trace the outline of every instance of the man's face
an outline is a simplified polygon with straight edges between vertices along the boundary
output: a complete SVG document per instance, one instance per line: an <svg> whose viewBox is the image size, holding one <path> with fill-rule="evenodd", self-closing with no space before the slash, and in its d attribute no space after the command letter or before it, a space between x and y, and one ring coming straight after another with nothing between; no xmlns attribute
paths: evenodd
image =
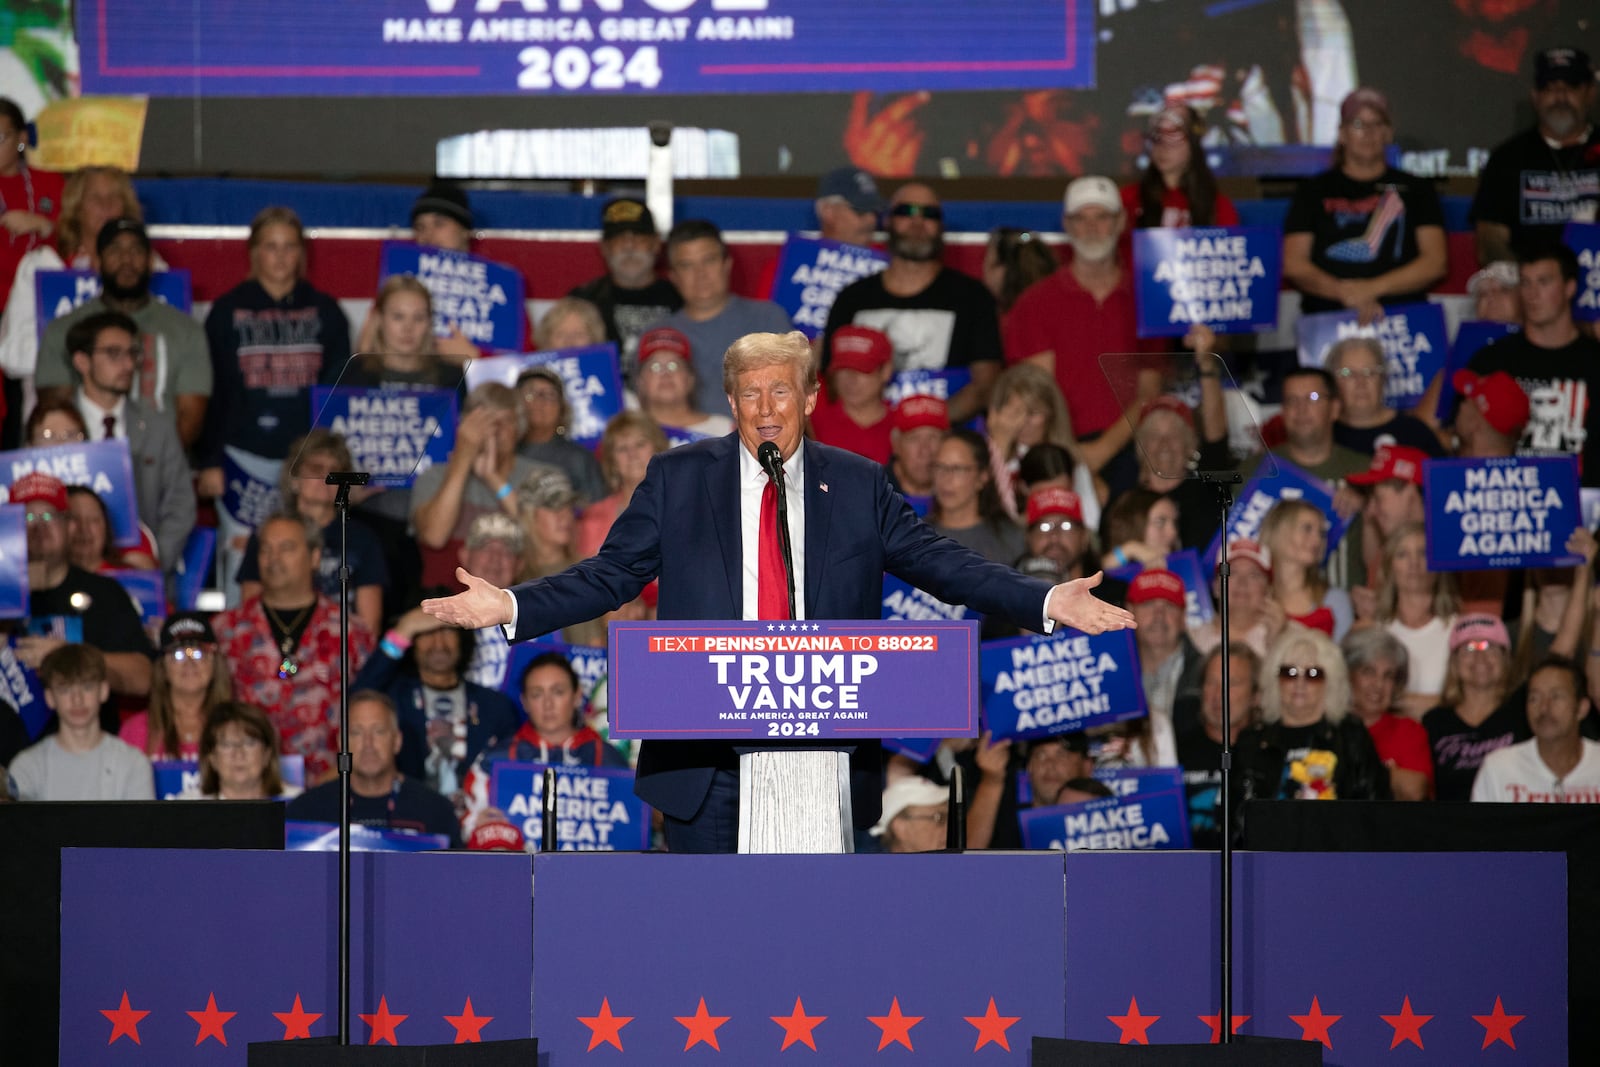
<svg viewBox="0 0 1600 1067"><path fill-rule="evenodd" d="M296 522L280 519L269 521L258 533L258 566L264 591L278 598L309 598L313 591L312 579L321 550L313 551L307 544L304 528Z"/></svg>
<svg viewBox="0 0 1600 1067"><path fill-rule="evenodd" d="M1533 91L1532 97L1541 133L1561 141L1582 129L1594 101L1596 86L1592 80L1580 87L1563 81L1555 80Z"/></svg>
<svg viewBox="0 0 1600 1067"><path fill-rule="evenodd" d="M369 779L392 778L396 771L396 758L401 748L402 738L388 709L382 704L369 700L353 701L349 708L349 744L353 759L354 771L358 776Z"/></svg>
<svg viewBox="0 0 1600 1067"><path fill-rule="evenodd" d="M707 237L679 243L669 251L669 261L672 280L689 310L717 311L723 306L729 294L729 280L732 262L715 239Z"/></svg>
<svg viewBox="0 0 1600 1067"><path fill-rule="evenodd" d="M150 278L150 253L135 233L119 233L101 255L101 273L102 283L107 293L116 299L131 300L147 295Z"/></svg>
<svg viewBox="0 0 1600 1067"><path fill-rule="evenodd" d="M1339 403L1336 397L1330 394L1319 377L1311 375L1295 375L1284 381L1282 412L1286 434L1291 446L1312 449L1324 448L1332 442L1333 425L1340 411Z"/></svg>
<svg viewBox="0 0 1600 1067"><path fill-rule="evenodd" d="M841 367L831 371L832 394L846 406L860 405L882 399L883 392L893 368L891 363L886 363L883 367L871 372Z"/></svg>
<svg viewBox="0 0 1600 1067"><path fill-rule="evenodd" d="M131 392L136 368L141 356L141 347L139 339L119 328L109 327L99 332L87 353L74 353L72 357L73 364L82 378L87 392L96 400L127 396Z"/></svg>
<svg viewBox="0 0 1600 1067"><path fill-rule="evenodd" d="M1344 352L1335 375L1342 412L1350 414L1353 418L1378 412L1384 405L1385 364L1381 355L1365 345L1351 347Z"/></svg>
<svg viewBox="0 0 1600 1067"><path fill-rule="evenodd" d="M889 251L893 257L913 262L933 262L942 256L944 226L940 201L929 187L914 183L900 187L891 201L887 225Z"/></svg>
<svg viewBox="0 0 1600 1067"><path fill-rule="evenodd" d="M420 671L432 675L455 675L460 651L460 635L453 627L442 627L416 636L413 645L415 658Z"/></svg>
<svg viewBox="0 0 1600 1067"><path fill-rule="evenodd" d="M891 433L893 454L903 474L903 480L918 486L932 485L933 467L944 432L932 426L921 426L905 431L896 430Z"/></svg>
<svg viewBox="0 0 1600 1067"><path fill-rule="evenodd" d="M1106 263L1115 257L1117 241L1122 231L1124 216L1120 210L1112 211L1098 205L1089 205L1063 217L1064 228L1069 238L1075 258L1087 263Z"/></svg>
<svg viewBox="0 0 1600 1067"><path fill-rule="evenodd" d="M870 244L877 230L877 217L874 211L857 211L843 197L834 197L819 203L818 214L821 236L826 239L864 246Z"/></svg>
<svg viewBox="0 0 1600 1067"><path fill-rule="evenodd" d="M1143 419L1138 428L1138 443L1150 473L1165 478L1181 477L1187 472L1189 461L1194 450L1194 434L1180 416L1172 411L1156 409Z"/></svg>
<svg viewBox="0 0 1600 1067"><path fill-rule="evenodd" d="M1167 600L1154 599L1129 606L1137 622L1136 639L1142 654L1168 655L1177 644L1183 631L1184 610Z"/></svg>
<svg viewBox="0 0 1600 1067"><path fill-rule="evenodd" d="M1419 488L1406 480L1390 479L1375 486L1368 507L1371 515L1381 532L1386 535L1403 523L1424 521L1423 502Z"/></svg>
<svg viewBox="0 0 1600 1067"><path fill-rule="evenodd" d="M946 848L948 808L947 804L931 805L911 805L902 810L891 823L892 839L890 851L898 853L912 853L937 851Z"/></svg>
<svg viewBox="0 0 1600 1067"><path fill-rule="evenodd" d="M471 573L500 588L508 588L513 584L521 562L519 555L510 544L502 540L489 540L475 548L464 548L461 555L461 565Z"/></svg>
<svg viewBox="0 0 1600 1067"><path fill-rule="evenodd" d="M1529 680L1527 698L1529 724L1536 738L1541 742L1552 743L1569 740L1577 736L1580 721L1588 714L1589 701L1574 691L1574 681L1565 671L1547 668L1536 672Z"/></svg>
<svg viewBox="0 0 1600 1067"><path fill-rule="evenodd" d="M74 729L82 729L97 721L100 707L109 697L109 682L60 681L45 689L46 704L56 713L62 724Z"/></svg>
<svg viewBox="0 0 1600 1067"><path fill-rule="evenodd" d="M1074 575L1088 546L1088 530L1082 522L1061 514L1047 514L1028 526L1026 532L1026 547L1029 555L1046 557L1054 561L1063 575Z"/></svg>
<svg viewBox="0 0 1600 1067"><path fill-rule="evenodd" d="M1090 773L1092 765L1088 758L1071 751L1057 742L1044 741L1035 745L1029 754L1026 766L1034 807L1054 805L1065 783Z"/></svg>
<svg viewBox="0 0 1600 1067"><path fill-rule="evenodd" d="M413 220L413 231L416 242L421 245L466 253L470 249L472 232L454 219L436 212L422 212Z"/></svg>
<svg viewBox="0 0 1600 1067"><path fill-rule="evenodd" d="M621 288L638 289L648 286L655 278L655 268L661 245L660 238L653 234L625 232L602 240L601 249L611 281Z"/></svg>
<svg viewBox="0 0 1600 1067"><path fill-rule="evenodd" d="M1256 682L1248 660L1234 655L1229 661L1230 724L1236 733L1251 721L1256 700ZM1203 678L1201 712L1203 720L1213 735L1220 737L1222 718L1222 658L1219 654L1208 662Z"/></svg>
<svg viewBox="0 0 1600 1067"><path fill-rule="evenodd" d="M68 550L68 513L57 510L44 501L35 501L27 504L25 508L28 561L54 567L66 562Z"/></svg>
<svg viewBox="0 0 1600 1067"><path fill-rule="evenodd" d="M1576 282L1564 280L1557 260L1549 259L1521 265L1519 271L1519 293L1526 325L1530 327L1546 327L1558 324L1571 315L1570 304L1576 290Z"/></svg>
<svg viewBox="0 0 1600 1067"><path fill-rule="evenodd" d="M1474 300L1474 313L1477 320L1514 323L1521 321L1522 313L1519 295L1517 287L1503 285L1497 282L1489 282L1482 285Z"/></svg>
<svg viewBox="0 0 1600 1067"><path fill-rule="evenodd" d="M776 364L748 371L738 377L733 394L728 397L740 439L752 455L757 455L761 444L769 440L777 444L784 459L789 459L800 445L808 418L817 403L817 391L805 392L798 369L789 364Z"/></svg>

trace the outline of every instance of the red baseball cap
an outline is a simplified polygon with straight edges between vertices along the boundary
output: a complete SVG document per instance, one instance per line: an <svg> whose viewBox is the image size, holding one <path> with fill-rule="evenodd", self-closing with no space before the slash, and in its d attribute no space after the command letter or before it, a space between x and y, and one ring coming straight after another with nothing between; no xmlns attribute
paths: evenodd
<svg viewBox="0 0 1600 1067"><path fill-rule="evenodd" d="M650 356L658 352L667 351L685 358L690 357L690 343L686 335L672 327L659 327L648 331L640 337L638 348L638 359L641 363Z"/></svg>
<svg viewBox="0 0 1600 1067"><path fill-rule="evenodd" d="M1047 515L1062 515L1075 522L1083 522L1083 514L1080 498L1075 492L1058 486L1046 486L1035 490L1030 494L1027 504L1027 524L1032 525L1040 521Z"/></svg>
<svg viewBox="0 0 1600 1067"><path fill-rule="evenodd" d="M1180 577L1170 570L1158 568L1144 570L1130 582L1126 599L1129 606L1156 600L1165 600L1182 609L1186 608L1185 587Z"/></svg>
<svg viewBox="0 0 1600 1067"><path fill-rule="evenodd" d="M1469 369L1460 369L1452 377L1452 386L1464 400L1473 403L1491 426L1498 432L1508 437L1518 437L1530 418L1530 405L1526 393L1512 376L1503 371L1498 371L1482 376Z"/></svg>
<svg viewBox="0 0 1600 1067"><path fill-rule="evenodd" d="M1403 445L1391 444L1382 446L1378 449L1368 471L1348 476L1347 481L1354 485L1369 486L1391 480L1398 480L1421 486L1422 482L1422 463L1430 457L1419 449Z"/></svg>
<svg viewBox="0 0 1600 1067"><path fill-rule="evenodd" d="M9 502L18 505L39 502L47 504L58 512L66 512L68 508L67 490L63 482L53 476L35 471L24 475L13 483L9 491Z"/></svg>
<svg viewBox="0 0 1600 1067"><path fill-rule="evenodd" d="M493 821L484 823L476 827L469 836L465 844L466 848L473 851L505 851L520 852L525 850L525 837L518 828L509 822L501 821Z"/></svg>
<svg viewBox="0 0 1600 1067"><path fill-rule="evenodd" d="M831 342L831 354L830 369L847 369L873 374L893 358L892 343L886 334L879 330L864 326L846 325L836 331Z"/></svg>
<svg viewBox="0 0 1600 1067"><path fill-rule="evenodd" d="M943 400L929 395L915 395L904 398L895 408L892 415L892 428L903 433L923 427L930 427L946 432L950 427L947 403Z"/></svg>

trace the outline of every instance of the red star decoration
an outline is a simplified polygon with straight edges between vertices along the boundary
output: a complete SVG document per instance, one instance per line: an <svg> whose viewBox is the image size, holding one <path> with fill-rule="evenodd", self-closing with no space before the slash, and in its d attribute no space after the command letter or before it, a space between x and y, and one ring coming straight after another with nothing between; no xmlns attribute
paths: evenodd
<svg viewBox="0 0 1600 1067"><path fill-rule="evenodd" d="M889 1015L880 1017L868 1017L869 1021L880 1028L881 1034L878 1050L882 1050L892 1043L899 1043L909 1050L914 1051L910 1036L910 1030L924 1018L903 1015L896 996L893 1000Z"/></svg>
<svg viewBox="0 0 1600 1067"><path fill-rule="evenodd" d="M770 1018L784 1029L785 1035L780 1051L784 1051L797 1042L803 1043L813 1051L817 1051L813 1031L822 1022L826 1020L825 1016L810 1017L805 1014L801 998L797 997L793 1011L789 1016L775 1016Z"/></svg>
<svg viewBox="0 0 1600 1067"><path fill-rule="evenodd" d="M1198 1016L1197 1018L1211 1029L1210 1043L1220 1043L1221 1036L1220 1013L1208 1016ZM1232 1015L1230 1033L1236 1035L1241 1025L1250 1019L1251 1015Z"/></svg>
<svg viewBox="0 0 1600 1067"><path fill-rule="evenodd" d="M695 1015L688 1017L673 1017L688 1030L684 1052L702 1042L721 1052L715 1030L732 1018L711 1016L707 1010L704 997L701 997Z"/></svg>
<svg viewBox="0 0 1600 1067"><path fill-rule="evenodd" d="M359 1014L360 1020L370 1028L369 1045L375 1045L382 1041L386 1041L391 1045L398 1045L395 1031L398 1025L407 1019L408 1015L391 1013L387 1007L386 997L381 997L378 1011L373 1014Z"/></svg>
<svg viewBox="0 0 1600 1067"><path fill-rule="evenodd" d="M135 1010L131 1008L127 992L124 990L119 1007L114 1010L101 1009L101 1014L113 1023L113 1029L107 1045L112 1044L121 1036L127 1036L137 1045L141 1043L137 1028L138 1023L151 1013L147 1010Z"/></svg>
<svg viewBox="0 0 1600 1067"><path fill-rule="evenodd" d="M237 1012L222 1012L217 1009L214 993L210 993L204 1011L190 1011L186 1013L199 1024L199 1031L195 1043L196 1047L209 1037L214 1038L224 1046L228 1045L224 1031L225 1024L235 1016Z"/></svg>
<svg viewBox="0 0 1600 1067"><path fill-rule="evenodd" d="M310 1031L310 1025L322 1017L322 1013L309 1013L304 1011L301 997L297 992L291 1012L285 1013L271 1013L285 1028L283 1040L310 1039Z"/></svg>
<svg viewBox="0 0 1600 1067"><path fill-rule="evenodd" d="M1496 1041L1502 1041L1514 1050L1515 1046L1512 1028L1527 1017L1523 1015L1509 1015L1504 1012L1501 998L1497 995L1492 1014L1483 1016L1475 1015L1471 1017L1486 1029L1482 1048L1486 1049Z"/></svg>
<svg viewBox="0 0 1600 1067"><path fill-rule="evenodd" d="M1332 1048L1329 1029L1343 1017L1339 1015L1324 1015L1319 1005L1318 998L1314 996L1309 1013L1301 1016L1290 1016L1291 1020L1302 1028L1302 1041L1318 1040L1328 1048Z"/></svg>
<svg viewBox="0 0 1600 1067"><path fill-rule="evenodd" d="M1107 1016L1108 1020L1120 1028L1121 1032L1119 1043L1124 1044L1136 1043L1149 1045L1147 1030L1160 1016L1145 1016L1140 1013L1136 998L1131 996L1129 1009L1124 1016Z"/></svg>
<svg viewBox="0 0 1600 1067"><path fill-rule="evenodd" d="M494 1018L490 1016L477 1016L474 1011L470 997L468 995L461 1015L443 1017L456 1031L455 1044L481 1042L481 1029Z"/></svg>
<svg viewBox="0 0 1600 1067"><path fill-rule="evenodd" d="M620 1030L634 1018L613 1015L609 1006L608 998L603 998L602 1004L599 1014L593 1017L578 1017L578 1021L591 1030L591 1036L587 1051L591 1051L603 1043L611 1044L619 1051L624 1051L620 1038Z"/></svg>
<svg viewBox="0 0 1600 1067"><path fill-rule="evenodd" d="M1403 1041L1409 1041L1420 1049L1424 1048L1420 1035L1420 1028L1435 1016L1429 1015L1418 1015L1413 1012L1408 996L1405 996L1400 1015L1380 1015L1380 1019L1393 1028L1394 1032L1390 1048L1395 1048Z"/></svg>
<svg viewBox="0 0 1600 1067"><path fill-rule="evenodd" d="M964 1017L965 1021L977 1028L978 1036L973 1052L975 1052L991 1042L997 1044L1007 1052L1011 1051L1006 1032L1011 1026L1020 1021L1020 1017L1005 1017L998 1014L995 999L991 996L985 1015L978 1017Z"/></svg>

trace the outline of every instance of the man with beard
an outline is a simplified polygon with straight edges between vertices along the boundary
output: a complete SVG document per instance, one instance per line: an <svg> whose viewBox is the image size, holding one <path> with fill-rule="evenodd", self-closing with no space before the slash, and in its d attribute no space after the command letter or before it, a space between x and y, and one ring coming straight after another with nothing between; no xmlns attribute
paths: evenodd
<svg viewBox="0 0 1600 1067"><path fill-rule="evenodd" d="M894 347L894 370L941 370L960 367L969 370L972 382L949 399L951 423L961 423L984 410L1002 359L998 314L992 294L979 281L942 264L944 226L942 205L932 189L918 182L901 186L891 199L886 226L890 261L884 272L854 282L839 293L830 311L822 353L831 353L834 333L845 324L869 327L887 334Z"/></svg>
<svg viewBox="0 0 1600 1067"><path fill-rule="evenodd" d="M1516 258L1514 252L1561 240L1566 222L1597 222L1600 205L1600 133L1589 119L1597 94L1594 71L1587 53L1573 48L1549 48L1535 58L1535 85L1531 97L1538 123L1497 147L1481 173L1470 216L1475 225L1478 259L1481 264Z"/></svg>
<svg viewBox="0 0 1600 1067"><path fill-rule="evenodd" d="M603 209L600 247L608 273L572 290L569 295L590 301L600 310L608 340L618 344L624 378L631 381L636 368L638 340L646 330L684 305L681 297L672 283L657 276L656 266L662 243L651 210L640 200L622 197L608 202Z"/></svg>
<svg viewBox="0 0 1600 1067"><path fill-rule="evenodd" d="M142 334L133 396L173 418L184 448L192 447L201 432L214 379L204 329L192 317L154 298L150 291L152 249L143 223L125 216L106 223L96 238L102 294L49 325L41 339L35 381L40 400L59 399L71 401L75 382L66 342L68 329L89 316L110 310L131 316Z"/></svg>

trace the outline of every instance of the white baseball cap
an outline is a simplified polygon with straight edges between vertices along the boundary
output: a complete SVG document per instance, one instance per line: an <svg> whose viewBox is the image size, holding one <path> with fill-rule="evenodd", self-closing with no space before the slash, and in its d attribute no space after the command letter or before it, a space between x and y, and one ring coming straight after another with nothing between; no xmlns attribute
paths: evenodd
<svg viewBox="0 0 1600 1067"><path fill-rule="evenodd" d="M1064 214L1068 217L1089 206L1097 206L1114 213L1122 213L1122 204L1117 187L1111 179L1101 176L1084 176L1076 179L1068 185L1064 198Z"/></svg>

